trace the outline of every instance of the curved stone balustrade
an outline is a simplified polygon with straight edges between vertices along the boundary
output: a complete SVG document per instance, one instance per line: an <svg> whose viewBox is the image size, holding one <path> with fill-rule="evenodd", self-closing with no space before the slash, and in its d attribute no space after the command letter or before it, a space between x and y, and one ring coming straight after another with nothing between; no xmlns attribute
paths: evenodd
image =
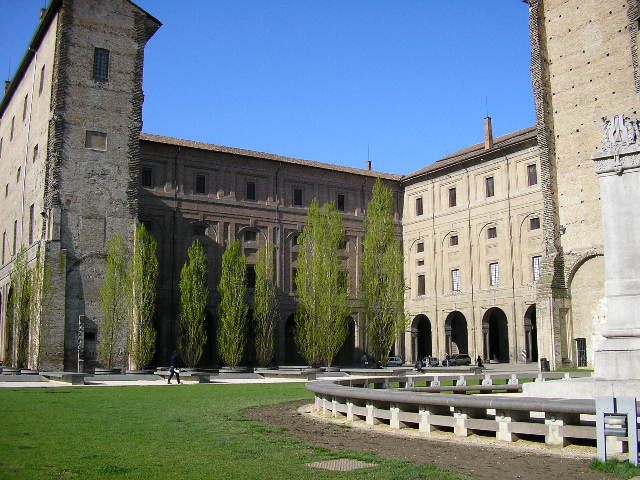
<svg viewBox="0 0 640 480"><path fill-rule="evenodd" d="M512 375L504 376L496 375L477 375L441 376L419 375L322 380L309 383L306 388L315 393L314 414L335 417L346 417L347 422L363 420L370 426L385 424L395 429L412 428L427 435L436 430L453 431L455 436L466 437L475 431L495 433L496 439L509 442L516 440L519 435L526 435L529 440L538 439L551 446L565 446L572 439L596 440L595 419L595 401L587 399L557 399L526 397L474 395L464 395L470 391L496 392L519 391L521 378L543 381L548 379L563 378L565 374ZM507 380L507 385L492 385L496 377ZM442 385L443 379L457 382L454 386ZM478 380L482 385L466 385L470 379ZM389 388L390 384L398 382L400 388ZM434 393L439 391L456 391L452 394ZM425 387L415 386L420 382L425 382Z"/></svg>

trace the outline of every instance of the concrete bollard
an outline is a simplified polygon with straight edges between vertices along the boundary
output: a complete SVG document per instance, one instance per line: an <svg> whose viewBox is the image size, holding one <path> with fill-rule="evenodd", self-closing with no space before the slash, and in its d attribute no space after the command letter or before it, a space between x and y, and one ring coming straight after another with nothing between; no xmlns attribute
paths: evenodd
<svg viewBox="0 0 640 480"><path fill-rule="evenodd" d="M464 375L460 375L456 381L456 386L465 386L467 385L465 376Z"/></svg>
<svg viewBox="0 0 640 480"><path fill-rule="evenodd" d="M347 401L346 403L347 407L347 414L346 418L348 422L353 422L354 418L353 408L354 406L352 401L348 400Z"/></svg>
<svg viewBox="0 0 640 480"><path fill-rule="evenodd" d="M489 374L485 374L483 379L481 383L482 385L486 385L490 386L493 385L493 381L491 375Z"/></svg>
<svg viewBox="0 0 640 480"><path fill-rule="evenodd" d="M564 434L564 426L568 424L575 424L579 423L579 415L573 414L563 414L545 413L545 424L547 427L547 431L545 435L545 443L550 446L559 447L563 447L567 445L568 441Z"/></svg>
<svg viewBox="0 0 640 480"><path fill-rule="evenodd" d="M495 419L497 423L498 428L496 432L496 439L500 441L511 442L515 441L518 436L511 431L512 423L523 420L528 421L530 416L520 411L496 411Z"/></svg>
<svg viewBox="0 0 640 480"><path fill-rule="evenodd" d="M508 384L511 385L517 385L520 383L516 374L511 374L510 379L509 377Z"/></svg>
<svg viewBox="0 0 640 480"><path fill-rule="evenodd" d="M403 422L400 421L400 409L398 405L390 405L390 427L394 429L399 429L407 427Z"/></svg>
<svg viewBox="0 0 640 480"><path fill-rule="evenodd" d="M376 407L372 404L367 404L366 407L366 421L367 425L373 426L377 425L381 423L379 419L375 418L374 414L375 408Z"/></svg>

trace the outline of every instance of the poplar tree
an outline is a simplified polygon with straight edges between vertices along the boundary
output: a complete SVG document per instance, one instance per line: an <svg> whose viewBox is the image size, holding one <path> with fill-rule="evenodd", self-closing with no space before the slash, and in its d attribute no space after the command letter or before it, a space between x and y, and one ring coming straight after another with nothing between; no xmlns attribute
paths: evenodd
<svg viewBox="0 0 640 480"><path fill-rule="evenodd" d="M406 321L404 307L403 255L393 219L393 195L390 189L385 186L380 179L376 179L364 223L365 228L364 247L361 266L361 282L365 311L366 330L369 350L375 361L384 363L395 341L405 328Z"/></svg>
<svg viewBox="0 0 640 480"><path fill-rule="evenodd" d="M240 241L234 240L224 252L222 260L222 274L218 288L220 296L219 314L220 324L219 344L221 357L229 367L237 367L242 361L246 345L246 338L248 322L248 307L246 299L247 295L246 272L247 265L246 258L241 251Z"/></svg>
<svg viewBox="0 0 640 480"><path fill-rule="evenodd" d="M188 258L181 270L179 286L181 310L179 322L180 332L180 345L182 357L187 367L195 367L202 357L207 338L205 327L206 311L209 292L207 281L208 273L206 254L202 245L198 240L194 240L188 251Z"/></svg>
<svg viewBox="0 0 640 480"><path fill-rule="evenodd" d="M17 368L24 368L28 365L29 347L29 330L31 314L32 280L32 276L27 266L25 247L21 247L14 261L13 269L10 275L10 284L11 294L8 304L8 310L6 315L8 326L9 337L7 342L8 352L8 358L13 359L12 364ZM13 355L14 344L15 346L15 358Z"/></svg>
<svg viewBox="0 0 640 480"><path fill-rule="evenodd" d="M100 362L108 369L112 369L116 349L121 340L129 311L129 291L130 287L127 260L127 249L122 236L119 234L110 238L108 245L107 261L104 285L100 290L101 303L103 316L100 322L98 353Z"/></svg>
<svg viewBox="0 0 640 480"><path fill-rule="evenodd" d="M348 318L350 311L348 304L346 273L342 267L339 252L340 246L344 240L344 231L340 214L333 203L326 204L322 210L314 198L308 211L305 227L299 238L299 250L296 282L299 305L296 317L296 340L300 352L312 366L323 364L330 366L335 356L342 346L348 334Z"/></svg>
<svg viewBox="0 0 640 480"><path fill-rule="evenodd" d="M140 369L149 365L153 358L155 352L156 332L153 325L153 320L156 309L156 298L158 271L157 242L143 224L136 228L133 256L131 263L130 275L131 283L131 318L130 339L129 343L131 359L134 368Z"/></svg>
<svg viewBox="0 0 640 480"><path fill-rule="evenodd" d="M268 241L257 253L255 294L254 301L254 328L256 339L256 352L259 365L264 366L268 365L273 357L275 349L275 333L279 316L278 299L274 276L274 246Z"/></svg>

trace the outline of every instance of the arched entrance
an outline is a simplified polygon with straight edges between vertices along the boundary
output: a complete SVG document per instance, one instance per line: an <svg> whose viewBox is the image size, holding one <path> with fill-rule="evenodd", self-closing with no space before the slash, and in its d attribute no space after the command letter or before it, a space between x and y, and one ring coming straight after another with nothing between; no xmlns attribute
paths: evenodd
<svg viewBox="0 0 640 480"><path fill-rule="evenodd" d="M509 354L508 325L506 315L500 308L493 307L486 311L483 317L482 327L483 331L484 355L485 360L507 363L509 362Z"/></svg>
<svg viewBox="0 0 640 480"><path fill-rule="evenodd" d="M204 367L214 367L218 365L219 358L217 340L217 324L216 320L210 311L206 309L205 314L205 329L207 337L204 352L200 364Z"/></svg>
<svg viewBox="0 0 640 480"><path fill-rule="evenodd" d="M413 345L413 357L412 361L416 361L426 356L432 356L432 336L431 323L426 315L420 314L415 317L412 323L412 329L411 329Z"/></svg>
<svg viewBox="0 0 640 480"><path fill-rule="evenodd" d="M284 359L286 365L306 365L306 361L299 353L295 338L296 327L295 318L295 314L291 314L287 319L285 325L285 332Z"/></svg>
<svg viewBox="0 0 640 480"><path fill-rule="evenodd" d="M534 304L529 306L525 313L524 319L525 341L527 357L527 361L534 362L538 361L537 325L536 320L536 305Z"/></svg>
<svg viewBox="0 0 640 480"><path fill-rule="evenodd" d="M466 319L462 313L458 311L452 311L447 317L445 321L445 346L447 354L468 353L468 340L467 323Z"/></svg>
<svg viewBox="0 0 640 480"><path fill-rule="evenodd" d="M344 343L335 358L333 364L337 366L351 366L355 364L355 322L352 317L348 317L348 333Z"/></svg>

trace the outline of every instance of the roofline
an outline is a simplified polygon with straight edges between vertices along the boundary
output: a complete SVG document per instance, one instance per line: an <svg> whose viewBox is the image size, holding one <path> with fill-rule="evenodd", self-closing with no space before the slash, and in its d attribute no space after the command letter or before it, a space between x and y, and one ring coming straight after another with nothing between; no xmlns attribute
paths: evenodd
<svg viewBox="0 0 640 480"><path fill-rule="evenodd" d="M11 81L11 82L0 103L0 118L4 115L6 108L26 70L40 45L42 40L45 35L52 20L62 4L62 0L51 0L51 1L34 34L27 50L18 68Z"/></svg>
<svg viewBox="0 0 640 480"><path fill-rule="evenodd" d="M304 166L353 174L375 178L380 178L393 181L401 181L402 175L392 174L325 163L268 153L244 149L194 141L145 133L140 133L140 140L148 142L201 150L245 156L254 158Z"/></svg>
<svg viewBox="0 0 640 480"><path fill-rule="evenodd" d="M34 34L23 58L10 83L9 87L5 93L0 104L0 117L3 116L8 104L24 75L26 70L40 45L54 17L58 12L63 0L51 0ZM150 19L158 24L158 28L163 24L156 18L130 0L127 0L129 4L138 9Z"/></svg>
<svg viewBox="0 0 640 480"><path fill-rule="evenodd" d="M413 180L422 176L453 168L460 168L461 165L476 161L484 157L495 155L505 150L533 140L537 140L537 127L534 126L516 131L495 139L492 149L485 149L484 143L479 143L456 152L440 159L428 166L413 173L406 175L402 179L403 182Z"/></svg>

